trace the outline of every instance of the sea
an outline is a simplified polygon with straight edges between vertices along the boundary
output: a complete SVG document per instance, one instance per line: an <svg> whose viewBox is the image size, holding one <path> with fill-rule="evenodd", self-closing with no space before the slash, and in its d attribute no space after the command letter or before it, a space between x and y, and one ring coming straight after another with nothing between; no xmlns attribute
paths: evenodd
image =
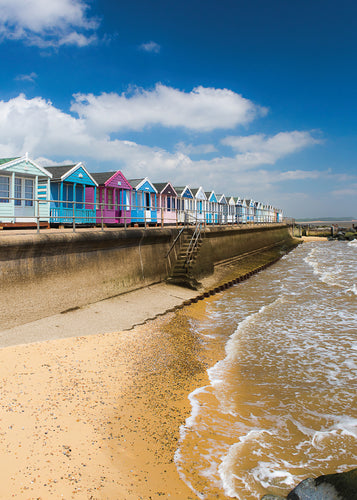
<svg viewBox="0 0 357 500"><path fill-rule="evenodd" d="M277 263L249 279L205 301L204 313L190 319L190 327L199 336L207 367L207 384L194 390L189 397L192 409L191 414L182 426L175 461L180 476L199 499L235 498L243 500L259 499L265 494L285 495L303 479L357 468L357 240L350 242L328 241L306 242L285 256Z"/></svg>

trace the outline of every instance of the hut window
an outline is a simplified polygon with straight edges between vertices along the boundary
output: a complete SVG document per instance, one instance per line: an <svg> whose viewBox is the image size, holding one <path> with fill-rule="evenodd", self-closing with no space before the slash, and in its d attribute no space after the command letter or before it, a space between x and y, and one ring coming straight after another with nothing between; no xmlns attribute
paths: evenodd
<svg viewBox="0 0 357 500"><path fill-rule="evenodd" d="M10 181L10 177L0 176L0 203L9 203Z"/></svg>
<svg viewBox="0 0 357 500"><path fill-rule="evenodd" d="M25 206L33 206L34 192L34 183L33 179L25 179L25 198L26 198L25 202Z"/></svg>
<svg viewBox="0 0 357 500"><path fill-rule="evenodd" d="M100 201L100 190L98 187L96 190L96 207L97 211L99 209Z"/></svg>
<svg viewBox="0 0 357 500"><path fill-rule="evenodd" d="M15 200L14 202L15 206L21 206L22 202L21 197L22 199L22 179L20 178L15 177L15 190L14 194L15 196Z"/></svg>
<svg viewBox="0 0 357 500"><path fill-rule="evenodd" d="M167 211L171 211L171 198L169 195L167 198Z"/></svg>
<svg viewBox="0 0 357 500"><path fill-rule="evenodd" d="M108 209L111 210L113 209L113 191L112 189L108 189L107 194Z"/></svg>
<svg viewBox="0 0 357 500"><path fill-rule="evenodd" d="M131 195L131 202L132 208L136 208L135 192L133 191Z"/></svg>
<svg viewBox="0 0 357 500"><path fill-rule="evenodd" d="M150 207L150 194L147 192L144 193L145 201L145 205L146 209L149 209Z"/></svg>
<svg viewBox="0 0 357 500"><path fill-rule="evenodd" d="M123 190L122 193L123 193L122 196L123 196L122 200L123 208L124 210L128 210L129 206L128 208L128 195L129 193L125 190Z"/></svg>
<svg viewBox="0 0 357 500"><path fill-rule="evenodd" d="M77 201L76 208L79 209L83 209L83 199L84 187L80 185L76 186L76 203Z"/></svg>

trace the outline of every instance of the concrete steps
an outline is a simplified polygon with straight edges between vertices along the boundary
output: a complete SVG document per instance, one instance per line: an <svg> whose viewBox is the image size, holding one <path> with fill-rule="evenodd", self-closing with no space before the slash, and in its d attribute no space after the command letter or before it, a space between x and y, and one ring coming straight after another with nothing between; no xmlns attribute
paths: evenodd
<svg viewBox="0 0 357 500"><path fill-rule="evenodd" d="M181 244L179 253L176 261L167 280L167 282L197 290L200 284L199 284L192 274L192 269L194 264L197 259L202 243L202 241L200 237L193 249L190 261L191 262L187 263L188 253L190 246L190 242L192 238L192 231L183 233L183 238Z"/></svg>

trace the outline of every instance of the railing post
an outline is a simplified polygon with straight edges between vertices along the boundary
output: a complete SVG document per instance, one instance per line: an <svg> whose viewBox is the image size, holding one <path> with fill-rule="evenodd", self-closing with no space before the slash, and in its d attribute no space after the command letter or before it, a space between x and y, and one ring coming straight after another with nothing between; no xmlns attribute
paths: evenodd
<svg viewBox="0 0 357 500"><path fill-rule="evenodd" d="M36 207L37 219L36 217L37 223L37 232L39 235L40 231L40 218L39 205L39 201L37 198L36 203Z"/></svg>
<svg viewBox="0 0 357 500"><path fill-rule="evenodd" d="M75 202L73 199L73 205L72 203L73 209L73 232L77 231L76 230L75 219Z"/></svg>

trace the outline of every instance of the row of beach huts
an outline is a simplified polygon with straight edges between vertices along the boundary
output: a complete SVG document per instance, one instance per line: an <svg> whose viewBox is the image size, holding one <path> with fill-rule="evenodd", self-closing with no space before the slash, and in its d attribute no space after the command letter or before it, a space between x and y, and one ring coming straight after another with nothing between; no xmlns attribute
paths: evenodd
<svg viewBox="0 0 357 500"><path fill-rule="evenodd" d="M140 179L127 179L121 171L89 173L82 162L72 165L42 167L26 155L22 157L0 159L0 224L17 226L42 221L54 226L65 224L96 224L117 225L158 224L167 225L193 221L201 221L207 224L266 223L282 222L283 216L281 211L269 205L249 199L206 191L202 187L194 188L187 186L176 187L169 182L154 183L147 177Z"/></svg>

